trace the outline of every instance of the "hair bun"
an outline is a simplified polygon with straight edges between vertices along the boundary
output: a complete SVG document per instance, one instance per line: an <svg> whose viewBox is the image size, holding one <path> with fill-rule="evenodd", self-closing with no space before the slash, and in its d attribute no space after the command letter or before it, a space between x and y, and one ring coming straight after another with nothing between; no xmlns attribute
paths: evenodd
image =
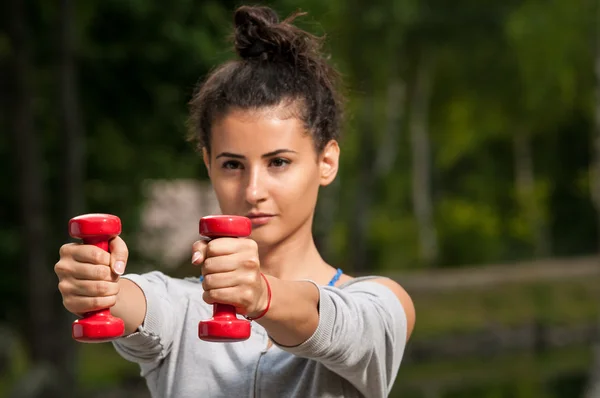
<svg viewBox="0 0 600 398"><path fill-rule="evenodd" d="M292 55L297 37L297 29L289 24L287 20L280 23L277 13L272 8L261 6L242 6L236 10L234 15L235 33L234 41L235 49L239 56L245 59L257 58L266 59L272 59L276 56L285 56Z"/></svg>

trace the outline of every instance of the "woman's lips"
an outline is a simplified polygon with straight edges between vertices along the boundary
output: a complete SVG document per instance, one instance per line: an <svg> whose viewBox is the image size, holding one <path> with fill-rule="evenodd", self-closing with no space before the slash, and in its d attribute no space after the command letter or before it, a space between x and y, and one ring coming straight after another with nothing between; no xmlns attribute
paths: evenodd
<svg viewBox="0 0 600 398"><path fill-rule="evenodd" d="M253 227L256 227L265 225L271 221L274 216L273 215L263 214L258 214L256 215L247 215L247 216L251 221Z"/></svg>

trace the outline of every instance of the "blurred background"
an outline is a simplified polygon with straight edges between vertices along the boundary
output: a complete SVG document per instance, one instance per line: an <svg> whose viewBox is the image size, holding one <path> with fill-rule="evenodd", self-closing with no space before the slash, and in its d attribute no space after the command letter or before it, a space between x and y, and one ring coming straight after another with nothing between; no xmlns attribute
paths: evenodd
<svg viewBox="0 0 600 398"><path fill-rule="evenodd" d="M407 289L416 303L417 324L391 397L413 398L600 397L600 165L600 0L327 0L275 0L266 3L285 15L299 9L309 12L297 24L328 39L326 50L345 78L348 101L340 174L335 184L322 191L315 228L318 244L327 260L353 275L375 273L392 277ZM78 344L70 339L72 316L63 309L53 269L60 245L69 241L66 224L72 216L93 211L118 214L123 222L123 237L132 249L128 272L160 269L174 276L192 275L189 247L196 238L198 218L219 211L199 157L185 140L187 104L196 83L214 66L232 56L227 38L231 31L232 10L243 3L224 0L120 0L56 1L4 0L0 9L0 259L0 397L148 397L137 366L117 357L110 344Z"/></svg>

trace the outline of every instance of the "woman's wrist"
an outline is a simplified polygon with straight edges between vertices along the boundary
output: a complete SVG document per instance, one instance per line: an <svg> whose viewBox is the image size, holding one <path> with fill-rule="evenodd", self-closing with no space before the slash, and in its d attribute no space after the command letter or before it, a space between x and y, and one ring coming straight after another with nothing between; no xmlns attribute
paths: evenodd
<svg viewBox="0 0 600 398"><path fill-rule="evenodd" d="M272 299L272 292L269 280L268 280L267 276L261 273L261 277L262 287L263 287L261 296L259 302L262 303L258 305L259 310L248 314L244 317L250 321L257 320L265 316L268 312L270 308Z"/></svg>
<svg viewBox="0 0 600 398"><path fill-rule="evenodd" d="M292 281L282 280L268 276L272 292L272 301L270 307L265 316L256 322L265 328L272 340L283 346L294 346L302 343L314 334L319 322L318 302L319 298L319 290L312 282L304 281Z"/></svg>

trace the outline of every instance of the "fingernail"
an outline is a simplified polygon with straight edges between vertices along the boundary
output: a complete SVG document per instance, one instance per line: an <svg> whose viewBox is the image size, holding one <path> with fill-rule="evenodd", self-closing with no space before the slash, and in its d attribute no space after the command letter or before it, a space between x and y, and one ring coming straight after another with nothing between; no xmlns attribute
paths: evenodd
<svg viewBox="0 0 600 398"><path fill-rule="evenodd" d="M196 263L202 256L203 255L199 252L195 252L192 257L192 263Z"/></svg>
<svg viewBox="0 0 600 398"><path fill-rule="evenodd" d="M125 267L125 263L122 261L118 261L116 262L115 263L113 269L116 274L121 275L124 273Z"/></svg>

